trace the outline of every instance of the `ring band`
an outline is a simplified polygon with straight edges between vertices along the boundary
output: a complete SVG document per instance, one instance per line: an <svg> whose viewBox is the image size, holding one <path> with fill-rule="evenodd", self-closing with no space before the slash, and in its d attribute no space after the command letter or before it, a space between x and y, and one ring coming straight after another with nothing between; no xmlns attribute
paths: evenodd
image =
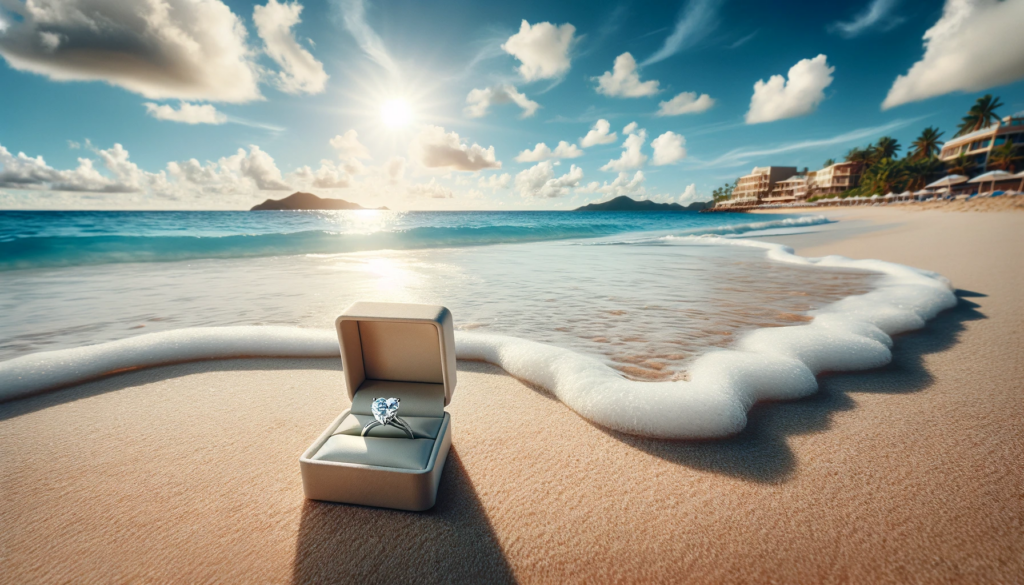
<svg viewBox="0 0 1024 585"><path fill-rule="evenodd" d="M391 421L383 424L376 420L371 421L364 426L360 435L365 437L370 430L378 426L393 426L402 430L408 434L408 438L412 439L415 438L414 434L408 423L399 417L395 416Z"/></svg>

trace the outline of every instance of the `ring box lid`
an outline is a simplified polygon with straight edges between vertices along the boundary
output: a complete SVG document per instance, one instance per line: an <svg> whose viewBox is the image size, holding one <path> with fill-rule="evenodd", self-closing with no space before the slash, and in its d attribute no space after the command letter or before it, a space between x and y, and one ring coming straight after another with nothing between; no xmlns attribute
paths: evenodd
<svg viewBox="0 0 1024 585"><path fill-rule="evenodd" d="M357 302L347 308L336 320L336 325L349 397L354 400L356 393L367 380L437 384L444 391L444 405L449 404L456 385L456 361L453 322L451 312L443 306L397 303Z"/></svg>

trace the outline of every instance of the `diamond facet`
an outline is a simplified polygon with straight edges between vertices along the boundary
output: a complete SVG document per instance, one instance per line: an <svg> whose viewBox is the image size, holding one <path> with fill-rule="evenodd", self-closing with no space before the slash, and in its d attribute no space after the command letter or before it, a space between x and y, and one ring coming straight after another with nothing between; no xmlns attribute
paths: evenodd
<svg viewBox="0 0 1024 585"><path fill-rule="evenodd" d="M371 411L374 417L380 424L385 425L389 424L397 415L400 402L400 398L377 398L372 402Z"/></svg>

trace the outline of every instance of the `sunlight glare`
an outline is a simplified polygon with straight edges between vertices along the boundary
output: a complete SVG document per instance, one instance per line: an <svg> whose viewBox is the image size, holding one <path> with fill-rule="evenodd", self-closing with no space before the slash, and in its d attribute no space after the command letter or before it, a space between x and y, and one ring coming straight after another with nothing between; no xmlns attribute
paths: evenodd
<svg viewBox="0 0 1024 585"><path fill-rule="evenodd" d="M399 99L393 99L385 102L381 108L381 116L385 125L390 128L398 128L406 125L412 120L412 111L410 106L405 100Z"/></svg>

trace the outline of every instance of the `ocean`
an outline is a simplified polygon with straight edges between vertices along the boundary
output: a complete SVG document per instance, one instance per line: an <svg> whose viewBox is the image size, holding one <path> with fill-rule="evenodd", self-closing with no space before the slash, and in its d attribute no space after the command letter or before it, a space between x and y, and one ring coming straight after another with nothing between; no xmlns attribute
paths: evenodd
<svg viewBox="0 0 1024 585"><path fill-rule="evenodd" d="M555 392L582 415L613 428L658 436L705 436L725 433L757 398L756 384L742 391L755 395L730 406L729 414L698 421L659 422L658 431L623 427L624 405L665 382L676 400L710 357L743 353L736 350L768 329L811 334L837 307L860 307L857 300L887 294L894 299L909 285L949 292L940 278L895 266L837 260L809 261L755 241L757 235L822 228L828 221L821 216L672 213L570 212L4 212L0 221L0 372L58 372L68 350L112 342L145 344L149 353L164 335L186 332L165 350L168 362L189 343L207 343L215 333L222 348L227 331L242 345L258 338L289 356L287 327L309 332L330 351L333 319L351 303L358 300L443 304L454 314L461 358L486 359L510 369L508 351L522 351L517 374ZM832 334L846 346L821 350L847 363L873 364L889 351L881 337L867 345ZM614 398L593 413L574 405L569 393L593 407L595 388L608 384ZM580 368L570 379L541 373L560 354ZM925 318L948 298L925 294L919 308L898 305ZM806 375L790 373L792 393L807 393ZM872 321L879 335L860 326L842 325L863 337L889 334ZM778 364L767 363L756 377L781 376ZM685 398L707 406L706 389ZM636 384L626 394L615 380ZM916 323L908 313L897 328ZM105 355L122 367L136 366ZM592 374L604 381L583 383Z"/></svg>

